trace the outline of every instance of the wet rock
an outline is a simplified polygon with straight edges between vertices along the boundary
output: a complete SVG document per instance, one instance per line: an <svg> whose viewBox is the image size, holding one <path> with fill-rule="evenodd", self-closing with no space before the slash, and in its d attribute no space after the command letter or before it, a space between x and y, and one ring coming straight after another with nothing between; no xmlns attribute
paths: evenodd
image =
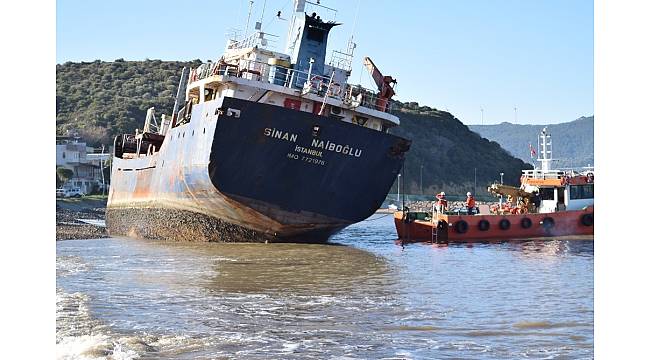
<svg viewBox="0 0 650 360"><path fill-rule="evenodd" d="M85 219L104 220L105 208L99 207L86 205L82 202L72 207L60 201L57 201L56 214L56 240L85 239L102 238L109 237L105 228L84 223L76 219Z"/></svg>

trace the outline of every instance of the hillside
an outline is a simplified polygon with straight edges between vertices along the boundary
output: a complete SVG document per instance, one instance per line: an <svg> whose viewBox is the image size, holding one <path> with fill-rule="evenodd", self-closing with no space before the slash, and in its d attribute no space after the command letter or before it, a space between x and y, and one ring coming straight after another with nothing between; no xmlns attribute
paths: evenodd
<svg viewBox="0 0 650 360"><path fill-rule="evenodd" d="M407 156L404 174L407 187L413 193L419 193L420 167L422 165L423 192L431 194L442 189L449 193L460 194L474 189L474 169L476 169L477 186L479 191L486 185L500 178L500 172L504 172L504 183L518 184L522 168L533 168L510 155L495 142L481 137L448 112L442 111L424 106L420 107L417 103L398 103L396 115L400 117L401 125L390 132L412 140L412 147Z"/></svg>
<svg viewBox="0 0 650 360"><path fill-rule="evenodd" d="M548 125L547 127L553 139L553 157L559 160L553 165L556 167L576 167L594 165L594 116L582 117L576 120L565 123ZM484 137L498 143L515 157L531 163L529 143L536 149L537 143L537 137L545 125L521 125L505 122L497 125L470 125L469 128Z"/></svg>
<svg viewBox="0 0 650 360"><path fill-rule="evenodd" d="M74 129L91 145L111 144L114 136L123 132L133 133L136 128L141 128L148 108L154 106L162 113L170 113L173 104L181 68L185 66L197 66L201 61L183 62L152 60L142 61L126 61L119 59L114 62L93 61L95 62L69 63L57 65L56 120L58 135ZM398 103L395 108L396 115L400 117L402 125L390 132L412 140L413 144L407 158L403 177L408 193L420 194L420 172L422 176L422 191L429 194L443 190L450 194L460 194L474 189L475 169L477 186L479 190L499 178L499 173L504 172L504 182L517 184L521 168L531 168L522 161L511 156L495 142L482 138L449 113L413 103Z"/></svg>
<svg viewBox="0 0 650 360"><path fill-rule="evenodd" d="M66 129L76 130L85 140L94 145L101 144L112 144L114 136L121 133L133 133L136 128L142 128L147 109L153 106L162 112L170 113L173 106L182 67L187 66L197 67L202 61L181 62L156 60L138 61L126 61L119 59L113 62L104 62L100 61L75 63L69 62L56 66L56 125L58 134L65 134Z"/></svg>

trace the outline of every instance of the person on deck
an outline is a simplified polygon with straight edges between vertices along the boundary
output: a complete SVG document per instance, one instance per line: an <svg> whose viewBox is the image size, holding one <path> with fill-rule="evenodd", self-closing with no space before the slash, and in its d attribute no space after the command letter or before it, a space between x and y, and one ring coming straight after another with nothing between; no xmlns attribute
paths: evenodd
<svg viewBox="0 0 650 360"><path fill-rule="evenodd" d="M535 213L539 212L539 208L541 204L541 199L539 193L539 191L535 191L533 194L532 202L534 206L534 211Z"/></svg>
<svg viewBox="0 0 650 360"><path fill-rule="evenodd" d="M437 212L443 214L446 212L448 204L444 192L440 192L440 193L436 195L437 200L436 207Z"/></svg>
<svg viewBox="0 0 650 360"><path fill-rule="evenodd" d="M472 215L476 213L476 203L474 198L471 192L467 192L466 206L468 215Z"/></svg>

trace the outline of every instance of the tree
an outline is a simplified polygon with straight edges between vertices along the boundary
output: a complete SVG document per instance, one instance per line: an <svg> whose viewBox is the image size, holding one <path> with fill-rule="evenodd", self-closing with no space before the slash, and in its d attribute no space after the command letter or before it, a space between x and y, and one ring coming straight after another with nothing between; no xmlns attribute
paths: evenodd
<svg viewBox="0 0 650 360"><path fill-rule="evenodd" d="M56 169L57 181L57 187L61 186L63 184L73 176L74 174L72 170L62 167L57 167Z"/></svg>

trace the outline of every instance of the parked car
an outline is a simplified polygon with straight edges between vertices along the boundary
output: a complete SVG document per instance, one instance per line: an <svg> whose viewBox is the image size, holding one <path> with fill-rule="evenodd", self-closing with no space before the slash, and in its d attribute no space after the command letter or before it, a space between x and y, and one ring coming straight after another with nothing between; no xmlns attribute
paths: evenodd
<svg viewBox="0 0 650 360"><path fill-rule="evenodd" d="M59 197L67 198L72 197L80 197L84 195L82 191L78 188L60 188L56 190L56 196Z"/></svg>

